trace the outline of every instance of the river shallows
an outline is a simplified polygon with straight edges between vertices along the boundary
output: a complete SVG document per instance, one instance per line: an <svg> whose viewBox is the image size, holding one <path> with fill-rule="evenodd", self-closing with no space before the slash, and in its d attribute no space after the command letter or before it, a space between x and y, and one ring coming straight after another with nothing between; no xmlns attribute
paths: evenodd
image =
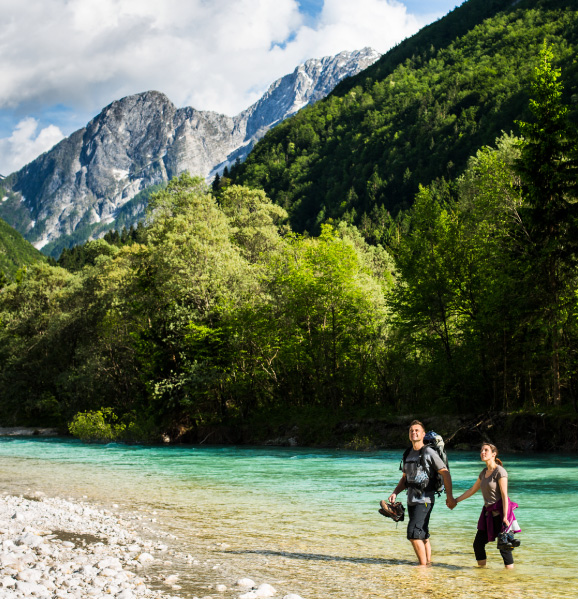
<svg viewBox="0 0 578 599"><path fill-rule="evenodd" d="M180 549L217 564L214 581L230 583L245 574L259 582L269 582L284 592L297 592L306 599L341 599L390 598L403 596L453 599L513 597L559 598L578 595L576 536L578 532L578 457L565 455L501 455L510 476L510 495L520 506L516 513L522 529L522 546L515 551L516 570L504 572L498 552L490 545L488 570L476 569L471 546L481 505L481 496L473 496L450 513L441 497L433 513L431 525L435 567L425 570L411 567L416 562L405 536L404 522L397 526L377 513L379 500L389 495L399 478L400 451L356 452L284 448L101 446L60 439L0 438L0 474L3 490L14 494L35 491L69 497L88 496L99 503L156 513L157 524L177 536ZM449 457L456 495L469 488L483 467L476 453L450 452ZM183 579L196 573L183 571Z"/></svg>

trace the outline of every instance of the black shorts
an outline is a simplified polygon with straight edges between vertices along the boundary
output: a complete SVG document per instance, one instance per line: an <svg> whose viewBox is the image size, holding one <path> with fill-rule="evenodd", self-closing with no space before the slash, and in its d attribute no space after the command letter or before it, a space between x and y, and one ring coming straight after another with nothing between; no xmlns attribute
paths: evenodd
<svg viewBox="0 0 578 599"><path fill-rule="evenodd" d="M408 505L409 522L407 529L407 536L408 540L416 539L425 540L430 537L429 530L429 521L434 502L429 502L426 504L422 504Z"/></svg>

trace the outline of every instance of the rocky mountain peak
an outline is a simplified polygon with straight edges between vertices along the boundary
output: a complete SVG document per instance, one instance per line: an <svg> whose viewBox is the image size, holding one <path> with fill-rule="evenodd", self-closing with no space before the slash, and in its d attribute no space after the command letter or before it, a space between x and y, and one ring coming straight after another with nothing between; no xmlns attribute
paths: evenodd
<svg viewBox="0 0 578 599"><path fill-rule="evenodd" d="M343 79L363 70L375 62L381 55L370 47L353 52L344 51L334 56L325 57L320 59L311 59L300 65L291 73L274 82L260 100L241 114L247 119L247 133L250 137L266 127L267 129L306 106L314 103L323 98Z"/></svg>
<svg viewBox="0 0 578 599"><path fill-rule="evenodd" d="M323 98L343 79L359 72L377 60L380 54L369 48L353 52L342 52L335 56L309 60L272 84L260 100L234 117L188 107L177 109L167 96L157 91L149 91L125 97L108 105L82 129L78 130L9 178L8 196L0 204L0 215L40 248L63 236L68 236L68 245L82 242L113 227L122 210L125 218L129 207L129 224L136 221L144 208L144 203L138 204L136 196L150 186L165 182L184 171L209 178L238 159L243 160L256 142L272 127L305 106Z"/></svg>

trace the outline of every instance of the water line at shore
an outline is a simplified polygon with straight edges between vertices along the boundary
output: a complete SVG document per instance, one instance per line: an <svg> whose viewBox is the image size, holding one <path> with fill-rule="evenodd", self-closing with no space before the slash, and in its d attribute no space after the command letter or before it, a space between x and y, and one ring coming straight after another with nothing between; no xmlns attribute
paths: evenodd
<svg viewBox="0 0 578 599"><path fill-rule="evenodd" d="M432 541L436 566L425 573L411 567L415 561L402 522L398 527L377 514L377 502L391 491L398 477L399 452L360 453L283 448L152 448L117 446L89 446L69 441L20 440L13 442L2 440L0 473L3 489L18 494L38 489L52 496L88 497L101 505L119 504L119 509L140 510L174 536L180 550L219 565L213 576L231 580L244 574L270 583L286 592L297 592L306 599L394 597L411 588L416 596L464 599L481 594L544 597L567 597L569 588L578 589L574 563L574 544L578 523L574 502L578 488L577 459L571 456L505 456L510 473L512 497L520 504L519 519L523 530L515 573L503 573L497 552L490 549L490 568L486 571L475 569L471 548L480 501L473 498L451 513L439 500L432 519ZM475 479L481 467L476 454L450 455L456 490L465 490ZM554 522L562 517L566 525L561 532ZM184 570L183 580L199 574ZM207 577L201 586L211 584Z"/></svg>

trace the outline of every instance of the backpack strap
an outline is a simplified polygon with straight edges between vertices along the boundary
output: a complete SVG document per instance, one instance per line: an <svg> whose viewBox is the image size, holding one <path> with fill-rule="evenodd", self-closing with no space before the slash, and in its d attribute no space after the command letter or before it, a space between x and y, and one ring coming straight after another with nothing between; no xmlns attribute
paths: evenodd
<svg viewBox="0 0 578 599"><path fill-rule="evenodd" d="M424 444L419 453L420 464L421 464L423 471L427 473L429 480L428 484L424 490L424 492L427 489L436 491L430 487L435 484L435 480L438 474L433 465L433 463L429 469L426 466L425 454L428 447L431 446ZM438 497L440 494L438 492Z"/></svg>
<svg viewBox="0 0 578 599"><path fill-rule="evenodd" d="M419 457L420 463L424 471L427 471L426 467L425 456L425 451L427 447L425 443L419 451ZM428 477L430 473L428 471Z"/></svg>
<svg viewBox="0 0 578 599"><path fill-rule="evenodd" d="M403 472L403 466L404 466L410 451L411 451L412 447L410 446L404 451L400 465L399 469Z"/></svg>

